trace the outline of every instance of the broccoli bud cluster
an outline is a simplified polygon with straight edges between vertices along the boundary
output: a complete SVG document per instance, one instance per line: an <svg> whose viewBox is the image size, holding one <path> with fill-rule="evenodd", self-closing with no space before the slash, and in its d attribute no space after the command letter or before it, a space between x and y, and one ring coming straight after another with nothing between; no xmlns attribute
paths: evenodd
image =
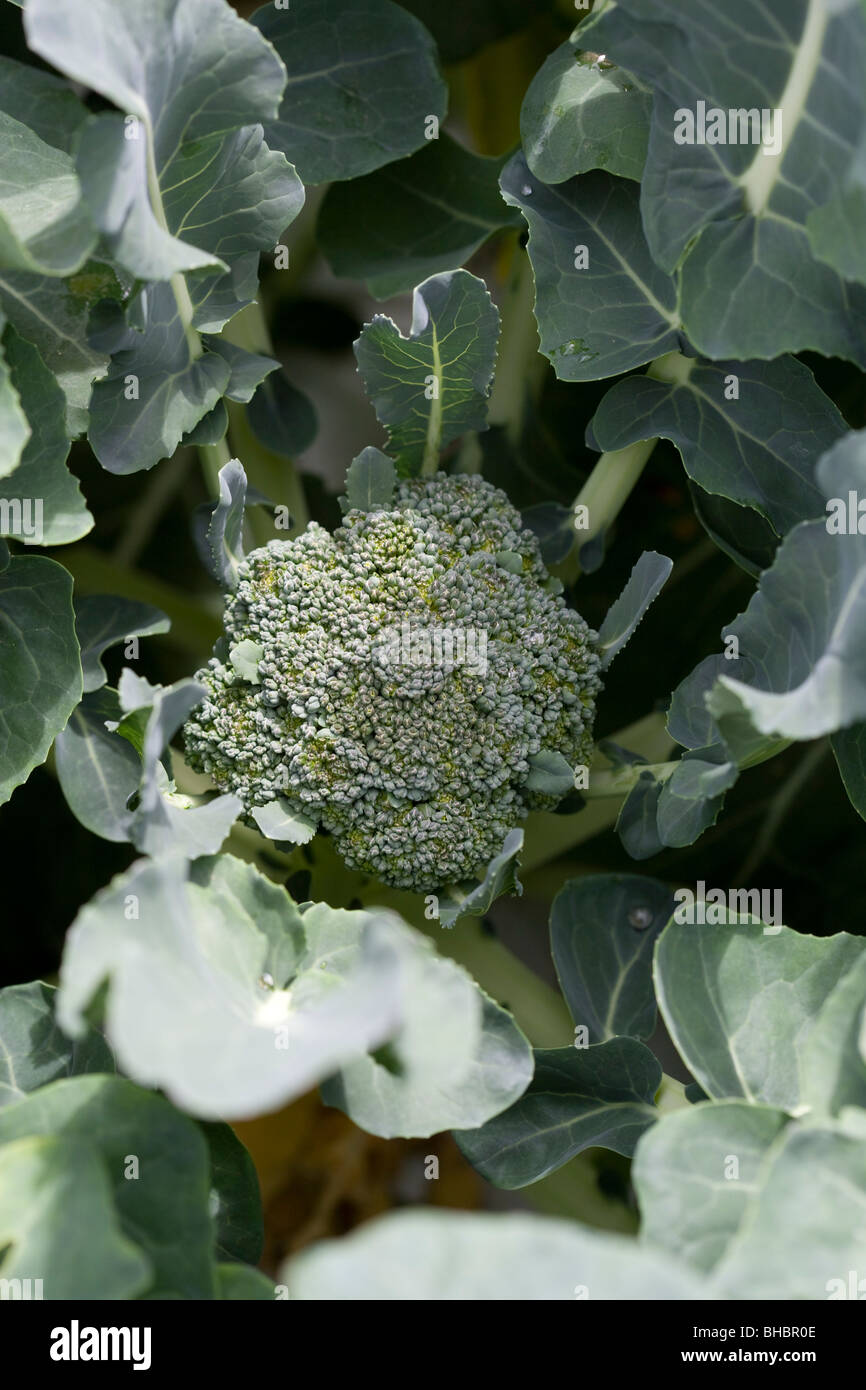
<svg viewBox="0 0 866 1390"><path fill-rule="evenodd" d="M345 863L394 886L425 891L480 876L508 833L533 808L552 808L560 798L526 786L534 755L559 752L572 767L588 764L600 664L593 631L554 591L535 539L503 493L476 475L403 480L389 510L349 510L333 535L314 522L297 539L273 541L247 556L225 613L225 661L215 656L198 676L208 693L184 729L189 764L241 799L248 812L279 797L332 833Z"/></svg>

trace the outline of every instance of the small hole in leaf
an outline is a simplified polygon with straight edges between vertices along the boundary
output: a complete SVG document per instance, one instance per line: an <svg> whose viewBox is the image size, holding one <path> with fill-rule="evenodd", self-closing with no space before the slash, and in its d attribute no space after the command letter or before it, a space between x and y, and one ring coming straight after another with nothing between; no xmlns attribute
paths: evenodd
<svg viewBox="0 0 866 1390"><path fill-rule="evenodd" d="M628 914L628 920L631 926L636 930L644 930L652 924L654 914L649 908L641 906L631 908Z"/></svg>

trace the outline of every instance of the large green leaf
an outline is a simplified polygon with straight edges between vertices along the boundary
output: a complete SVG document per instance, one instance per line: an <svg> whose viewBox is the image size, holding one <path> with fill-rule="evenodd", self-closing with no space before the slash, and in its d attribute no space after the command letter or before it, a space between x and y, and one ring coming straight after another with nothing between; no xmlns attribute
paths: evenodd
<svg viewBox="0 0 866 1390"><path fill-rule="evenodd" d="M203 696L205 688L192 679L184 679L168 687L153 687L138 678L127 668L121 674L118 690L120 704L125 716L137 715L141 722L141 767L135 808L129 819L119 815L115 830L122 830L138 849L149 855L171 854L189 859L218 852L242 808L241 801L230 793L199 802L178 794L163 764L167 748L184 721ZM97 743L79 751L79 759L100 747ZM112 786L112 805L119 811L115 797L117 788ZM119 781L122 775L114 757L112 762Z"/></svg>
<svg viewBox="0 0 866 1390"><path fill-rule="evenodd" d="M616 375L643 364L680 346L677 296L673 280L652 261L642 228L637 185L602 172L592 172L555 186L546 186L531 173L522 154L517 154L505 167L500 181L505 201L521 209L529 227L528 250L536 282L536 311L542 351L553 363L557 376L569 381L584 381Z"/></svg>
<svg viewBox="0 0 866 1390"><path fill-rule="evenodd" d="M555 897L550 914L551 950L562 990L575 1024L586 1026L588 1041L596 1043L621 1035L647 1039L656 1026L656 1007L652 981L652 962L654 943L670 916L674 904L669 889L659 881L635 875L604 874L570 880Z"/></svg>
<svg viewBox="0 0 866 1390"><path fill-rule="evenodd" d="M771 362L736 363L681 359L681 371L670 381L635 375L617 383L605 396L589 427L598 449L614 451L640 440L662 436L675 442L688 475L704 490L758 510L782 536L800 521L822 514L825 505L814 479L815 460L845 432L845 422L831 400L817 386L808 368L792 357L783 356Z"/></svg>
<svg viewBox="0 0 866 1390"><path fill-rule="evenodd" d="M322 1088L323 1100L344 1110L363 1130L386 1137L430 1135L449 1128L469 1128L481 1125L513 1103L529 1084L532 1076L532 1049L508 1013L479 991L469 975L453 962L417 951L406 958L402 988L405 1016L403 1026L391 1041L384 1056L366 1056L346 1066Z"/></svg>
<svg viewBox="0 0 866 1390"><path fill-rule="evenodd" d="M89 121L81 135L77 161L89 200L113 259L140 280L161 281L129 302L128 329L102 324L95 342L115 357L109 376L94 392L91 441L99 459L112 472L128 472L148 467L167 454L214 408L229 379L212 351L202 355L189 321L204 329L217 329L251 297L249 257L273 244L304 202L300 181L281 153L267 150L259 123L276 115L286 73L270 45L220 0L155 0L133 9L118 0L70 0L58 21L53 0L33 0L24 14L29 42L37 52L120 107L123 115L103 113ZM198 274L192 289L181 279L183 271Z"/></svg>
<svg viewBox="0 0 866 1390"><path fill-rule="evenodd" d="M16 535L28 544L57 545L79 540L93 528L93 517L87 508L77 479L66 466L70 446L65 420L65 397L54 375L45 365L37 348L22 338L9 325L2 338L13 385L28 419L30 433L16 470L3 482L2 493L9 506L6 515L0 515L0 535ZM14 505L17 501L24 515L28 504L38 503L41 518L37 533L29 536L14 530Z"/></svg>
<svg viewBox="0 0 866 1390"><path fill-rule="evenodd" d="M244 1117L271 1110L333 1073L342 1063L387 1039L397 1021L396 962L387 927L362 914L348 914L317 905L302 917L286 893L248 865L224 856L197 862L192 881L175 861L140 862L102 891L80 913L67 938L61 973L59 1016L62 1027L75 1037L84 1025L84 1011L104 979L109 979L106 1031L124 1070L146 1085L160 1085L179 1105L202 1117Z"/></svg>
<svg viewBox="0 0 866 1390"><path fill-rule="evenodd" d="M462 1153L485 1178L502 1188L519 1188L538 1181L590 1146L601 1146L630 1157L641 1134L658 1117L652 1101L663 1077L657 1058L639 1041L623 1036L585 1048L571 1047L535 1051L535 1074L526 1092L508 1109L475 1130L464 1130L455 1134Z"/></svg>
<svg viewBox="0 0 866 1390"><path fill-rule="evenodd" d="M71 154L80 129L88 117L88 110L64 80L34 66L0 54L0 109L26 125L46 143Z"/></svg>
<svg viewBox="0 0 866 1390"><path fill-rule="evenodd" d="M32 770L44 761L54 737L62 730L82 694L82 677L73 617L71 577L61 566L43 557L17 555L0 575L0 805L8 799L15 787L26 780Z"/></svg>
<svg viewBox="0 0 866 1390"><path fill-rule="evenodd" d="M381 299L410 290L428 276L462 265L497 229L520 225L519 214L510 210L500 196L498 181L503 159L480 158L444 134L414 155L351 182L334 184L326 195L319 216L317 231L319 243L336 275L365 280L374 297Z"/></svg>
<svg viewBox="0 0 866 1390"><path fill-rule="evenodd" d="M84 690L91 693L105 685L107 676L100 657L111 647L134 638L164 633L170 629L170 620L158 609L153 606L116 595L89 595L75 601L76 629L80 643Z"/></svg>
<svg viewBox="0 0 866 1390"><path fill-rule="evenodd" d="M112 356L108 374L95 384L91 400L89 438L95 455L109 472L124 474L150 468L162 458L171 456L186 433L214 408L229 384L231 370L228 362L214 351L201 352L185 330L175 295L170 283L155 283L141 290L131 308L134 326L127 326L119 309L110 314L104 313L96 343Z"/></svg>
<svg viewBox="0 0 866 1390"><path fill-rule="evenodd" d="M522 144L529 170L546 184L556 184L596 168L624 177L640 181L646 155L652 97L650 91L630 74L598 60L598 55L576 51L571 40L551 52L533 79L524 99L520 118Z"/></svg>
<svg viewBox="0 0 866 1390"><path fill-rule="evenodd" d="M639 1141L631 1174L641 1210L641 1239L644 1246L668 1251L702 1270L710 1271L719 1261L742 1222L758 1187L759 1172L764 1156L787 1122L786 1114L773 1108L735 1101L702 1104L664 1116Z"/></svg>
<svg viewBox="0 0 866 1390"><path fill-rule="evenodd" d="M856 966L866 950L863 940L844 933L821 939L732 914L724 907L709 902L705 908L708 924L671 920L656 947L655 980L659 1006L677 1049L698 1082L710 1097L738 1099L774 1106L791 1114L811 1107L803 1081L807 1066L811 1075L815 1062L810 1052L810 1038L839 981ZM832 1070L829 1057L821 1067L830 1084ZM834 1039L839 1051L847 1045L843 1034Z"/></svg>
<svg viewBox="0 0 866 1390"><path fill-rule="evenodd" d="M131 1299L143 1293L151 1283L153 1266L143 1249L125 1233L114 1204L114 1194L109 1171L97 1148L76 1134L58 1136L36 1132L11 1142L3 1135L0 1154L0 1279L22 1281L22 1295L56 1300Z"/></svg>
<svg viewBox="0 0 866 1390"><path fill-rule="evenodd" d="M866 722L861 722L836 732L830 740L844 786L852 803L862 818L866 820Z"/></svg>
<svg viewBox="0 0 866 1390"><path fill-rule="evenodd" d="M761 576L758 589L745 611L722 633L737 635L744 669L742 680L722 673L707 697L707 704L724 739L765 741L774 737L809 740L866 719L866 644L862 641L866 614L866 537L856 532L834 533L831 516L799 525L783 540L772 567ZM837 499L847 518L849 493L866 493L866 433L844 435L820 460L817 472L819 485L827 499Z"/></svg>
<svg viewBox="0 0 866 1390"><path fill-rule="evenodd" d="M49 1149L56 1142L74 1141L92 1156L87 1168L94 1172L93 1158L99 1161L107 1183L100 1187L100 1206L104 1208L107 1184L114 1213L127 1240L135 1246L140 1274L149 1266L154 1275L149 1295L193 1299L214 1297L213 1228L208 1209L210 1166L207 1144L196 1124L176 1111L164 1098L143 1090L121 1077L85 1076L56 1081L0 1111L0 1162L9 1145L39 1136ZM69 1204L73 1229L80 1231L82 1222L90 1240L113 1224L107 1212L90 1227L87 1214L72 1199ZM39 1239L53 1241L51 1227L39 1218L38 1206L31 1210ZM109 1270L96 1268L106 1299L119 1296L111 1291ZM68 1190L62 1171L57 1178Z"/></svg>
<svg viewBox="0 0 866 1390"><path fill-rule="evenodd" d="M866 1061L859 1048L861 1026L866 998L866 950L864 950L832 991L815 1019L803 1049L802 1072L804 1101L814 1113L835 1117L847 1106L859 1106L866 1112Z"/></svg>
<svg viewBox="0 0 866 1390"><path fill-rule="evenodd" d="M8 269L63 276L81 268L96 243L97 235L70 156L49 144L21 121L0 109L0 265Z"/></svg>
<svg viewBox="0 0 866 1390"><path fill-rule="evenodd" d="M58 780L67 804L79 823L96 835L115 842L130 840L133 816L127 805L140 787L143 767L138 753L126 738L106 727L109 722L118 724L124 716L115 691L101 689L86 693L55 742L55 757Z"/></svg>
<svg viewBox="0 0 866 1390"><path fill-rule="evenodd" d="M759 1299L816 1300L862 1297L862 1271L866 1265L866 1167L863 1160L863 1140L830 1128L789 1126L767 1155L759 1179L760 1189L743 1224L714 1273L713 1286L722 1297ZM850 1272L855 1271L853 1293Z"/></svg>
<svg viewBox="0 0 866 1390"><path fill-rule="evenodd" d="M829 265L813 258L805 225L811 211L831 201L840 189L864 126L863 68L866 61L866 27L857 0L792 0L769 9L763 0L733 0L721 8L710 0L621 0L582 26L581 41L609 56L655 88L653 121L641 193L642 217L653 256L669 272L682 260L682 319L689 338L703 354L715 358L767 358L808 348L866 363L866 290L846 283ZM725 143L705 141L701 111L721 111ZM747 113L765 111L769 115L761 133ZM687 141L689 112L695 127ZM743 57L760 53L760 62Z"/></svg>
<svg viewBox="0 0 866 1390"><path fill-rule="evenodd" d="M242 1261L254 1265L261 1259L263 1239L263 1220L258 1179L255 1167L249 1153L227 1124L200 1122L208 1144L210 1161L211 1211L214 1223L215 1257L227 1261Z"/></svg>
<svg viewBox="0 0 866 1390"><path fill-rule="evenodd" d="M41 982L10 986L0 992L0 1108L8 1105L40 1087L60 1078L92 1072L112 1073L115 1069L112 1052L96 1028L87 1028L79 1040L70 1040L58 1027L54 1017L55 988Z"/></svg>
<svg viewBox="0 0 866 1390"><path fill-rule="evenodd" d="M264 6L253 15L253 22L274 46L288 72L288 82L277 119L265 125L269 145L285 152L306 184L357 177L421 148L427 137L427 117L444 117L448 92L440 74L435 47L424 26L391 0L317 0L316 5Z"/></svg>
<svg viewBox="0 0 866 1390"><path fill-rule="evenodd" d="M404 1300L425 1301L484 1301L585 1300L674 1300L704 1298L700 1277L663 1253L646 1250L628 1238L594 1231L568 1221L516 1213L500 1214L417 1210L388 1214L344 1238L322 1242L294 1257L280 1274L295 1301Z"/></svg>
<svg viewBox="0 0 866 1390"><path fill-rule="evenodd" d="M67 430L72 437L83 433L87 425L87 413L93 380L105 373L108 363L108 353L93 345L88 338L88 320L94 305L102 299L120 300L123 292L114 271L106 264L91 261L81 271L65 280L21 272L0 271L0 302L7 317L21 335L38 349L45 364L53 373L66 399Z"/></svg>
<svg viewBox="0 0 866 1390"><path fill-rule="evenodd" d="M0 478L4 478L13 472L20 461L23 450L30 436L30 426L13 381L4 350L0 344ZM5 318L0 311L0 334L4 330Z"/></svg>
<svg viewBox="0 0 866 1390"><path fill-rule="evenodd" d="M482 281L462 269L433 276L414 289L411 333L405 338L391 319L378 314L364 328L355 346L360 374L378 417L387 428L389 449L403 472L434 471L442 448L467 431L486 429L486 405L492 383L499 329L499 314Z"/></svg>

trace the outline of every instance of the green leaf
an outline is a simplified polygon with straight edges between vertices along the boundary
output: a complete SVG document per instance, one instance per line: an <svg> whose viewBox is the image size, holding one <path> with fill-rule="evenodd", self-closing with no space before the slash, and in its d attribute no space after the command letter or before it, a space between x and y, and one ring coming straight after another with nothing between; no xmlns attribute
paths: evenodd
<svg viewBox="0 0 866 1390"><path fill-rule="evenodd" d="M388 431L388 446L402 473L435 472L442 448L468 431L486 429L486 405L492 382L499 330L499 314L483 282L463 269L431 277L414 290L411 334L404 338L391 318L378 314L364 328L355 346L360 374L377 415Z"/></svg>
<svg viewBox="0 0 866 1390"><path fill-rule="evenodd" d="M96 243L97 234L86 205L72 159L63 151L46 142L25 124L0 109L0 264L8 269L63 276L78 270L88 258Z"/></svg>
<svg viewBox="0 0 866 1390"><path fill-rule="evenodd" d="M739 773L736 763L726 757L724 749L715 744L705 749L689 750L676 765L672 774L663 784L656 807L656 825L662 844L671 847L680 847L691 844L711 825L715 824L724 804L724 795L737 780Z"/></svg>
<svg viewBox="0 0 866 1390"><path fill-rule="evenodd" d="M655 92L651 135L641 194L643 221L654 259L669 272L682 261L682 316L687 335L702 354L714 358L767 358L808 348L866 363L863 328L866 317L866 292L812 257L806 227L809 212L835 197L862 135L864 121L863 70L866 59L866 28L860 8L848 0L831 7L820 2L773 7L770 15L761 0L740 0L719 10L706 3L684 6L676 0L624 0L587 21L580 39L650 83ZM770 154L761 147L758 129L740 130L738 113L782 110L778 131L773 121L762 130ZM707 111L721 110L725 143L704 142L698 103ZM760 61L738 61L730 49L733 25L739 55L761 54ZM730 131L730 111L734 111L738 128Z"/></svg>
<svg viewBox="0 0 866 1390"><path fill-rule="evenodd" d="M120 642L128 642L130 638L144 637L168 632L171 620L154 606L115 595L96 595L82 597L75 602L76 630L81 650L84 693L96 691L106 684L107 675L100 658L106 650Z"/></svg>
<svg viewBox="0 0 866 1390"><path fill-rule="evenodd" d="M113 269L98 262L89 262L80 272L65 281L22 272L0 271L0 302L7 317L23 338L37 348L44 363L54 375L66 399L67 432L74 438L86 429L92 384L96 377L105 375L109 355L88 341L88 320L94 305L102 299L119 300L123 292Z"/></svg>
<svg viewBox="0 0 866 1390"><path fill-rule="evenodd" d="M841 186L827 204L812 209L805 222L812 252L819 260L828 262L844 279L863 282L866 278L862 230L866 217L866 133L864 133L857 148L854 152L845 178Z"/></svg>
<svg viewBox="0 0 866 1390"><path fill-rule="evenodd" d="M671 919L656 948L655 977L658 1003L674 1043L696 1080L712 1099L730 1098L771 1105L793 1114L808 1106L803 1093L803 1074L811 1030L840 979L856 965L866 949L861 939L842 933L826 939L807 936L777 925L763 928L759 921L738 916L709 901L704 908L709 925Z"/></svg>
<svg viewBox="0 0 866 1390"><path fill-rule="evenodd" d="M663 1116L639 1141L631 1174L642 1214L641 1241L645 1248L664 1250L707 1273L716 1266L743 1222L759 1185L760 1169L766 1154L787 1123L787 1116L777 1109L734 1101L723 1101L714 1105L702 1104Z"/></svg>
<svg viewBox="0 0 866 1390"><path fill-rule="evenodd" d="M211 572L218 583L230 590L237 588L239 567L244 558L243 527L247 487L246 472L238 459L232 459L219 470L219 497L214 507L206 533L206 552L209 556Z"/></svg>
<svg viewBox="0 0 866 1390"><path fill-rule="evenodd" d="M229 364L230 376L224 393L229 400L246 404L251 401L258 388L265 378L279 367L279 362L273 358L249 352L225 339L204 335L203 341L207 349L221 357Z"/></svg>
<svg viewBox="0 0 866 1390"><path fill-rule="evenodd" d="M63 728L82 694L82 677L72 611L72 578L61 566L43 557L17 555L0 575L0 804L8 800L11 794L46 757L53 739Z"/></svg>
<svg viewBox="0 0 866 1390"><path fill-rule="evenodd" d="M271 147L286 151L306 184L354 178L407 155L425 144L428 117L444 118L448 91L439 71L435 47L427 30L412 16L389 0L318 0L314 8L296 4L285 9L265 4L251 20L273 45L288 71L288 83L277 120L266 125L266 136Z"/></svg>
<svg viewBox="0 0 866 1390"><path fill-rule="evenodd" d="M482 881L474 885L466 884L451 888L446 894L440 895L438 903L438 917L442 927L451 928L462 916L484 916L494 901L504 894L520 896L523 890L517 876L524 837L523 830L515 828L509 831L505 838L502 851L490 861Z"/></svg>
<svg viewBox="0 0 866 1390"><path fill-rule="evenodd" d="M365 512L381 509L388 510L393 504L397 475L393 460L377 448L368 445L349 465L346 475L346 509L357 509Z"/></svg>
<svg viewBox="0 0 866 1390"><path fill-rule="evenodd" d="M730 558L753 578L757 578L760 573L772 564L778 544L778 535L767 520L750 507L739 506L718 495L705 492L690 480L689 492L695 514L714 543Z"/></svg>
<svg viewBox="0 0 866 1390"><path fill-rule="evenodd" d="M647 551L642 554L634 566L625 587L609 610L599 631L597 642L602 658L602 668L606 669L630 639L650 605L657 596L670 574L674 564L669 558L654 551Z"/></svg>
<svg viewBox="0 0 866 1390"><path fill-rule="evenodd" d="M178 861L140 861L83 907L66 941L57 1014L64 1030L77 1037L85 1025L85 1010L105 979L108 983L106 1031L123 1069L143 1084L160 1086L180 1107L205 1118L248 1117L274 1109L308 1090L354 1056L385 1041L397 1023L396 962L389 926L380 918L315 906L301 916L289 896L250 866L227 856L197 861L191 880Z"/></svg>
<svg viewBox="0 0 866 1390"><path fill-rule="evenodd" d="M0 109L22 122L46 143L71 154L81 127L88 118L88 109L64 81L46 71L0 54Z"/></svg>
<svg viewBox="0 0 866 1390"><path fill-rule="evenodd" d="M595 171L551 188L532 175L521 153L504 166L501 184L504 199L522 211L529 227L528 251L536 283L536 311L543 354L552 361L557 377L571 381L585 381L616 375L643 364L680 346L677 296L673 281L652 261L641 224L638 188L630 181Z"/></svg>
<svg viewBox="0 0 866 1390"><path fill-rule="evenodd" d="M815 459L845 433L845 423L832 401L820 390L808 368L790 356L770 362L705 362L692 358L674 381L653 380L648 376L631 377L617 383L604 398L589 426L598 449L612 452L642 439L662 436L675 442L687 473L704 491L756 509L781 537L797 523L823 513L823 497L814 480ZM725 399L734 388L739 393L735 399Z"/></svg>
<svg viewBox="0 0 866 1390"><path fill-rule="evenodd" d="M594 169L604 169L616 175L640 181L646 155L652 99L650 91L630 74L607 64L602 66L594 54L576 52L570 40L549 55L533 79L524 98L520 119L522 143L528 167L537 179L553 185Z"/></svg>
<svg viewBox="0 0 866 1390"><path fill-rule="evenodd" d="M86 694L55 741L55 755L58 780L68 806L81 825L102 838L116 842L129 841L133 816L127 805L140 786L142 772L140 756L127 738L106 728L107 721L119 723L124 715L114 690L102 689Z"/></svg>
<svg viewBox="0 0 866 1390"><path fill-rule="evenodd" d="M866 1062L859 1045L866 990L866 949L832 991L815 1019L804 1046L802 1071L804 1100L814 1113L824 1116L838 1116L845 1106L858 1106L866 1111Z"/></svg>
<svg viewBox="0 0 866 1390"><path fill-rule="evenodd" d="M289 803L281 797L265 806L253 808L251 814L261 833L272 840L297 845L307 844L316 833L317 825L316 821L293 810Z"/></svg>
<svg viewBox="0 0 866 1390"><path fill-rule="evenodd" d="M163 1097L144 1091L121 1077L89 1076L56 1081L0 1112L0 1160L14 1142L39 1136L47 1147L55 1141L80 1143L99 1164L106 1179L100 1204L105 1207L106 1185L112 1204L92 1228L74 1198L68 1202L75 1230L84 1221L89 1241L118 1218L130 1255L135 1248L139 1290L148 1267L154 1271L150 1297L211 1298L216 1290L212 1257L213 1228L208 1210L209 1164L206 1141L195 1123L177 1112ZM51 1239L51 1229L39 1221L41 1240ZM137 1160L137 1178L129 1177L131 1157ZM117 1297L103 1282L103 1297ZM107 1271L95 1267L104 1282ZM30 1207L35 1218L39 1207Z"/></svg>
<svg viewBox="0 0 866 1390"><path fill-rule="evenodd" d="M125 474L150 468L164 457L171 457L184 435L214 408L229 384L231 368L223 356L209 350L195 357L171 284L158 283L142 289L129 311L132 322L146 324L146 329L127 326L119 309L103 317L96 343L112 355L108 374L96 383L91 397L89 439L96 457L110 473Z"/></svg>
<svg viewBox="0 0 866 1390"><path fill-rule="evenodd" d="M658 832L657 813L662 785L651 772L642 772L621 806L616 823L616 831L627 853L636 860L648 859L665 848Z"/></svg>
<svg viewBox="0 0 866 1390"><path fill-rule="evenodd" d="M758 589L744 613L725 629L722 636L737 635L744 671L742 680L721 673L706 700L724 739L742 724L740 738L766 742L770 737L809 740L863 720L866 715L866 659L861 635L866 617L866 540L861 534L831 532L832 514L824 519L801 524L781 544L772 567L761 576ZM818 463L818 480L825 496L847 509L849 490L866 491L866 433L844 435Z"/></svg>
<svg viewBox="0 0 866 1390"><path fill-rule="evenodd" d="M0 1276L5 1280L21 1279L30 1296L59 1300L100 1299L131 1299L141 1294L152 1281L152 1264L144 1252L125 1235L115 1207L110 1175L99 1151L82 1137L37 1133L0 1145ZM32 1281L41 1280L41 1293L35 1293Z"/></svg>
<svg viewBox="0 0 866 1390"><path fill-rule="evenodd" d="M858 723L833 734L830 741L844 786L851 802L862 818L866 821L866 723Z"/></svg>
<svg viewBox="0 0 866 1390"><path fill-rule="evenodd" d="M45 545L63 544L80 539L93 528L93 518L85 504L77 479L66 466L70 446L65 423L65 398L53 374L45 365L36 347L22 339L11 326L6 329L3 339L12 382L29 422L30 436L25 445L18 466L2 486L3 495L9 505L5 514L0 515L0 530L7 535L15 535L26 543ZM29 507L38 509L39 523L33 535L16 529L15 502L25 518Z"/></svg>
<svg viewBox="0 0 866 1390"><path fill-rule="evenodd" d="M517 1188L536 1182L588 1147L601 1146L630 1157L639 1136L657 1119L653 1099L662 1079L661 1067L649 1049L632 1038L617 1038L586 1048L568 1047L535 1051L535 1073L528 1089L515 1104L477 1130L458 1132L455 1137L463 1154L484 1177L498 1187Z"/></svg>
<svg viewBox="0 0 866 1390"><path fill-rule="evenodd" d="M408 291L427 277L464 264L492 234L503 228L521 226L519 214L510 210L500 197L498 181L503 159L479 157L443 133L414 155L351 182L331 186L319 212L317 231L319 244L336 275L365 281L374 297L381 300ZM387 217L382 217L382 207L388 207Z"/></svg>
<svg viewBox="0 0 866 1390"><path fill-rule="evenodd" d="M0 479L14 472L20 461L23 450L30 436L31 429L17 391L13 383L10 368L2 345L0 345ZM4 330L5 318L0 312L0 334Z"/></svg>
<svg viewBox="0 0 866 1390"><path fill-rule="evenodd" d="M261 1257L264 1236L262 1210L257 1173L249 1153L228 1125L202 1121L200 1125L207 1142L210 1156L211 1210L215 1228L214 1237L216 1259L256 1265Z"/></svg>
<svg viewBox="0 0 866 1390"><path fill-rule="evenodd" d="M151 707L144 728L141 756L142 764L137 804L129 824L129 837L136 848L150 855L171 854L191 859L218 851L242 809L241 801L233 795L221 795L202 804L194 804L191 797L177 796L161 762L170 742L193 708L200 703L205 693L204 686L191 679L184 679L169 687L150 688L145 698ZM128 669L121 674L119 685L120 704L127 714L141 707L142 699L137 682Z"/></svg>
<svg viewBox="0 0 866 1390"><path fill-rule="evenodd" d="M768 1154L760 1178L760 1189L745 1221L715 1271L713 1287L721 1297L762 1299L819 1300L860 1297L860 1291L851 1292L850 1272L863 1270L866 1248L863 1219L866 1214L866 1167L863 1162L863 1141L829 1128L789 1126Z"/></svg>
<svg viewBox="0 0 866 1390"><path fill-rule="evenodd" d="M275 1296L273 1282L258 1270L239 1264L217 1265L218 1299L225 1301L273 1301Z"/></svg>
<svg viewBox="0 0 866 1390"><path fill-rule="evenodd" d="M100 116L84 130L83 154L89 175L115 181L98 200L115 253L141 278L161 278L221 255L219 221L256 206L272 188L261 180L262 132L243 130L276 115L286 76L272 49L221 0L183 0L183 22L178 22L178 0L152 0L147 6L131 7L119 0L68 0L60 13L52 0L29 0L24 17L29 46L68 76L97 91L138 122L123 130L119 119ZM279 166L285 177L276 190L279 232L296 213L303 198L295 177L280 157L265 151L268 167ZM156 238L153 224L155 190L146 174L149 151L157 184L174 193L165 210L165 238ZM194 210L196 241L209 254L204 258L182 247L179 262L176 238L188 233ZM270 242L270 232L254 247L241 243L246 227L234 226L233 254L262 248ZM261 227L261 213L248 214Z"/></svg>
<svg viewBox="0 0 866 1390"><path fill-rule="evenodd" d="M656 1026L656 1008L652 980L652 959L654 943L669 918L673 904L669 888L654 879L628 874L603 874L570 880L553 900L550 919L551 951L562 991L575 1024L586 1026L589 1042L598 1043L620 1035L649 1039Z"/></svg>
<svg viewBox="0 0 866 1390"><path fill-rule="evenodd" d="M266 377L253 396L247 408L247 421L256 439L268 449L287 458L293 458L308 448L315 438L318 428L318 417L314 406L307 396L291 384L282 372L276 372Z"/></svg>
<svg viewBox="0 0 866 1390"><path fill-rule="evenodd" d="M475 1128L513 1103L529 1084L532 1074L532 1049L510 1014L486 996L460 966L429 951L423 953L416 944L413 955L405 955L402 989L404 1016L402 1027L388 1045L386 1058L367 1056L350 1063L321 1088L324 1101L345 1111L359 1127L382 1137L427 1136L451 1128Z"/></svg>
<svg viewBox="0 0 866 1390"><path fill-rule="evenodd" d="M95 1072L112 1073L115 1069L112 1053L101 1034L94 1028L87 1028L79 1041L70 1040L60 1030L54 1018L54 998L57 991L51 986L39 981L8 987L0 992L0 1108L8 1105L54 1080L69 1076Z"/></svg>
<svg viewBox="0 0 866 1390"><path fill-rule="evenodd" d="M366 1224L349 1236L322 1242L292 1258L280 1274L294 1301L356 1301L361 1289L366 1300L423 1301L574 1301L575 1297L597 1300L694 1299L704 1297L700 1277L662 1253L644 1249L628 1237L593 1231L574 1222L520 1213L473 1213L419 1209L392 1213Z"/></svg>
<svg viewBox="0 0 866 1390"><path fill-rule="evenodd" d="M560 752L547 750L542 750L537 754L531 755L528 760L530 770L525 780L524 785L528 791L537 792L547 796L561 797L575 788L575 771Z"/></svg>

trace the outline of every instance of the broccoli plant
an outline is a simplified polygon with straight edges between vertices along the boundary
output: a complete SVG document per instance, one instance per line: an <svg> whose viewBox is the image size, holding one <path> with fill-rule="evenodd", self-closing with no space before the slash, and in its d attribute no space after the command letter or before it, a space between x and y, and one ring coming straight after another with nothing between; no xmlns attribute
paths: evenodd
<svg viewBox="0 0 866 1390"><path fill-rule="evenodd" d="M866 9L860 0L462 1L458 12L423 1L3 0L0 89L0 825L6 905L0 975L0 1297L164 1302L383 1299L859 1300L866 1296L866 956L861 865L866 807Z"/></svg>

